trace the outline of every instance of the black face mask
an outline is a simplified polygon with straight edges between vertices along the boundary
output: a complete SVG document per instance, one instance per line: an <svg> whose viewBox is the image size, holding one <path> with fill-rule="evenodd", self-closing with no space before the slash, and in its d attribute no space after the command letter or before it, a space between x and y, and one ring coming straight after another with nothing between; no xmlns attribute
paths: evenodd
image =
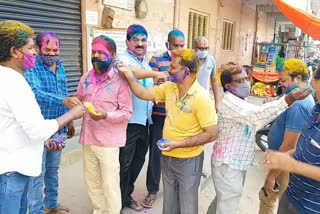
<svg viewBox="0 0 320 214"><path fill-rule="evenodd" d="M112 62L112 60L111 59L104 61L103 61L96 57L95 57L91 59L92 64L94 68L99 70L100 72L104 73L104 72L108 71L109 68Z"/></svg>

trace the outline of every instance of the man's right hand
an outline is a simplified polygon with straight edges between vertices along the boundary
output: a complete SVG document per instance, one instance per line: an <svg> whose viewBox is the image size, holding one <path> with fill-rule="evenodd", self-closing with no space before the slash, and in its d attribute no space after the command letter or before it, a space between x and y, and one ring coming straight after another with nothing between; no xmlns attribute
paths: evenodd
<svg viewBox="0 0 320 214"><path fill-rule="evenodd" d="M293 102L297 100L301 100L305 98L309 95L310 95L311 91L310 91L306 88L302 89L296 89L292 90L289 94L286 95L285 99L288 104L289 105L293 104Z"/></svg>
<svg viewBox="0 0 320 214"><path fill-rule="evenodd" d="M64 97L63 104L63 105L70 109L76 106L81 105L82 105L82 102L76 97L66 97L65 99Z"/></svg>
<svg viewBox="0 0 320 214"><path fill-rule="evenodd" d="M71 114L72 119L74 120L82 118L85 113L85 107L81 104L82 105L78 105L71 109L68 113Z"/></svg>

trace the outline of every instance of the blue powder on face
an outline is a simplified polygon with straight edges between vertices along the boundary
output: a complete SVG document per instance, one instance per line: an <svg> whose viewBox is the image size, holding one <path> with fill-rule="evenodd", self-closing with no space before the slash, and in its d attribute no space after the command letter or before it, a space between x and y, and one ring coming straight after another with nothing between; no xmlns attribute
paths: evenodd
<svg viewBox="0 0 320 214"><path fill-rule="evenodd" d="M184 41L185 39L185 37L182 31L178 30L173 30L169 32L168 37L168 42L170 40L171 36L178 37L179 37L179 36L183 38Z"/></svg>

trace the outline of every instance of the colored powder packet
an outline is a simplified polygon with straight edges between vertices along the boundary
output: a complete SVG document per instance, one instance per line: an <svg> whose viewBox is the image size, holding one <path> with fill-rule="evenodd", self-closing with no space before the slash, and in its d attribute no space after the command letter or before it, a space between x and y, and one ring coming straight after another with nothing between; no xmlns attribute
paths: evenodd
<svg viewBox="0 0 320 214"><path fill-rule="evenodd" d="M157 146L161 149L163 149L167 147L163 145L163 144L170 142L170 140L164 139L163 138L158 141L157 142Z"/></svg>

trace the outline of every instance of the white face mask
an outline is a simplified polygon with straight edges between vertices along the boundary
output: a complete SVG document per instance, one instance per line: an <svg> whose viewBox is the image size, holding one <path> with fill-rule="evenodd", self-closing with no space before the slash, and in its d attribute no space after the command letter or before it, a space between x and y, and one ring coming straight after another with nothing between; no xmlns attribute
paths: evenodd
<svg viewBox="0 0 320 214"><path fill-rule="evenodd" d="M172 56L170 49L169 51L168 49L168 54L171 58Z"/></svg>
<svg viewBox="0 0 320 214"><path fill-rule="evenodd" d="M204 50L202 51L198 49L197 53L199 58L202 59L206 58L208 54L208 50Z"/></svg>

